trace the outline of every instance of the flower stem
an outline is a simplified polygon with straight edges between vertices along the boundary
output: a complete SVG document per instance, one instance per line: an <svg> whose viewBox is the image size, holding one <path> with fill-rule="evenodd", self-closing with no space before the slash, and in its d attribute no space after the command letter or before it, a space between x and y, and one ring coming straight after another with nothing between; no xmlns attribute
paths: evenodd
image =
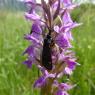
<svg viewBox="0 0 95 95"><path fill-rule="evenodd" d="M52 95L52 85L54 80L52 79L48 79L48 81L41 89L41 95Z"/></svg>

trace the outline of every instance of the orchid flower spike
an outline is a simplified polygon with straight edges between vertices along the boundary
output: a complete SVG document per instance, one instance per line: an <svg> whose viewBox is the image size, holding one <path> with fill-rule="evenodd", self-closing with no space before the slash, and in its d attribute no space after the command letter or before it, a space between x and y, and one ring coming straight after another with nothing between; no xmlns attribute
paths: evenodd
<svg viewBox="0 0 95 95"><path fill-rule="evenodd" d="M25 17L26 19L31 21L32 23L31 29L29 33L24 36L24 38L30 42L30 44L23 54L27 54L27 58L23 63L27 65L30 68L32 68L32 65L36 65L38 69L39 69L41 73L40 77L36 80L34 84L34 88L40 88L41 90L42 95L69 95L67 91L73 88L75 86L73 86L67 81L66 83L62 83L58 82L58 79L66 75L68 80L68 76L72 75L74 68L75 70L76 65L79 65L76 61L75 53L70 49L73 48L71 41L73 41L72 32L71 32L73 28L74 28L81 25L74 21L72 19L70 14L73 9L77 7L77 5L72 3L72 1L70 0L47 0L47 3L45 0L41 0L41 3L37 3L37 1L35 0L25 0L26 5L29 6L29 11L25 13ZM48 92L47 90L48 88Z"/></svg>

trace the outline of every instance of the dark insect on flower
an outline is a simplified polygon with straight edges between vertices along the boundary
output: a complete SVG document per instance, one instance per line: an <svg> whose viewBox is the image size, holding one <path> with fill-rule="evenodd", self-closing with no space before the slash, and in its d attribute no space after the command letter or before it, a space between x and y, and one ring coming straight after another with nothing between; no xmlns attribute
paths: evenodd
<svg viewBox="0 0 95 95"><path fill-rule="evenodd" d="M75 87L76 85L73 86L69 83L67 83L71 81L68 80L74 69L75 69L76 65L79 65L76 61L75 55L72 50L72 39L73 41L71 30L76 27L80 25L82 25L73 21L70 14L71 14L71 11L78 6L71 1L73 0L40 0L40 3L36 2L39 0L24 0L25 2L25 4L27 4L29 8L29 11L25 13L25 17L26 19L31 21L32 23L31 30L29 34L25 35L25 37L24 38L30 42L30 46L25 50L23 54L27 54L27 60L23 63L26 64L28 67L32 67L32 63L33 65L34 63L41 72L40 73L41 75L39 76L39 70L38 72L39 79L35 81L34 86L36 88L41 88L41 94L47 95L45 94L52 95L68 95L67 91ZM59 78L62 78L63 75L66 75L64 81L63 79L63 83L58 82ZM48 89L48 94L47 91L47 87ZM55 90L56 87L56 92Z"/></svg>
<svg viewBox="0 0 95 95"><path fill-rule="evenodd" d="M51 32L54 30L49 29L49 32L45 38L43 44L42 57L42 65L48 70L52 70L52 66L53 68L52 63L52 59L51 54L52 48L54 45L54 41L51 36ZM33 32L38 34L40 35L42 34L40 34L35 31L34 32L31 28L30 34L34 33Z"/></svg>
<svg viewBox="0 0 95 95"><path fill-rule="evenodd" d="M53 67L52 62L52 58L51 51L52 53L52 48L54 45L54 41L52 37L51 38L51 34L53 30L51 29L49 29L49 32L44 40L43 46L42 57L42 65L48 70L52 70Z"/></svg>
<svg viewBox="0 0 95 95"><path fill-rule="evenodd" d="M42 55L42 65L48 70L52 70L52 64L51 51L51 46L50 46L53 41L54 40L50 37L52 36L48 34L44 40L43 48Z"/></svg>

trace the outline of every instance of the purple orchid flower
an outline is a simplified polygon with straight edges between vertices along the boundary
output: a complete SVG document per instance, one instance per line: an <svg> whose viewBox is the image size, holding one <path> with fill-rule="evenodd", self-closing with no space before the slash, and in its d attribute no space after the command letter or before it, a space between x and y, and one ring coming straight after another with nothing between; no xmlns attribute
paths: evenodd
<svg viewBox="0 0 95 95"><path fill-rule="evenodd" d="M80 6L78 4L74 4L73 5L72 0L62 0L60 1L64 3L64 7L67 9L72 10L78 6Z"/></svg>
<svg viewBox="0 0 95 95"><path fill-rule="evenodd" d="M25 18L31 21L32 21L32 26L30 32L23 37L30 42L30 44L23 54L27 54L27 58L26 61L22 62L25 64L30 68L33 66L31 65L36 65L37 67L41 72L41 74L39 78L35 81L34 86L35 88L39 88L41 89L42 93L43 92L42 95L69 95L67 91L73 88L75 86L72 86L66 83L58 83L58 79L65 75L69 76L72 75L73 71L74 71L76 66L79 65L76 61L75 53L71 50L69 49L73 48L71 41L73 41L72 30L72 29L81 25L76 22L72 20L70 13L71 13L72 9L76 8L79 5L73 4L71 0L47 0L47 3L45 0L41 0L41 3L39 4L35 1L37 0L25 0L26 5L28 5L30 9L29 11L25 13ZM38 11L38 9L40 10L42 11ZM46 91L42 91L42 90L44 90ZM47 90L48 88L48 92ZM55 90L56 88L56 92Z"/></svg>
<svg viewBox="0 0 95 95"><path fill-rule="evenodd" d="M23 64L26 64L28 68L31 68L33 63L32 61L28 59L29 60L24 61Z"/></svg>
<svg viewBox="0 0 95 95"><path fill-rule="evenodd" d="M39 21L41 19L40 16L33 12L32 14L28 13L25 14L26 19L33 20L33 21L37 21L38 20Z"/></svg>
<svg viewBox="0 0 95 95"><path fill-rule="evenodd" d="M65 91L58 90L56 94L54 95L70 95Z"/></svg>

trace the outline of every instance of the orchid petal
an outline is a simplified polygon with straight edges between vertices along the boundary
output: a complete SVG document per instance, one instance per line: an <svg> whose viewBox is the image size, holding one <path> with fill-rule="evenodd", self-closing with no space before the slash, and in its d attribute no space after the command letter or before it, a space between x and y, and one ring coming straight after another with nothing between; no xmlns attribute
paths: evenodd
<svg viewBox="0 0 95 95"><path fill-rule="evenodd" d="M64 33L60 34L56 37L56 41L59 46L63 48L71 48L71 45L69 40L68 39L66 34L65 33L63 34Z"/></svg>
<svg viewBox="0 0 95 95"><path fill-rule="evenodd" d="M54 95L69 95L66 91L58 90L56 94Z"/></svg>
<svg viewBox="0 0 95 95"><path fill-rule="evenodd" d="M37 45L41 45L41 42L37 39L31 35L25 35L25 37L24 38L30 41L32 41L32 43L36 46Z"/></svg>
<svg viewBox="0 0 95 95"><path fill-rule="evenodd" d="M65 67L65 72L66 74L71 75L72 73L72 69L68 68L70 67Z"/></svg>
<svg viewBox="0 0 95 95"><path fill-rule="evenodd" d="M65 90L66 91L71 89L75 86L70 85L66 83L60 83L59 86L60 91L61 90Z"/></svg>
<svg viewBox="0 0 95 95"><path fill-rule="evenodd" d="M54 31L58 33L59 33L60 30L59 26L54 26Z"/></svg>
<svg viewBox="0 0 95 95"><path fill-rule="evenodd" d="M32 45L30 46L25 50L23 54L25 54L32 55L30 54L34 55L34 49Z"/></svg>
<svg viewBox="0 0 95 95"><path fill-rule="evenodd" d="M37 80L36 80L34 84L34 88L38 88L42 87L45 83L46 78L43 76L41 77Z"/></svg>
<svg viewBox="0 0 95 95"><path fill-rule="evenodd" d="M71 18L70 13L66 10L64 14L62 20L63 18L63 24L66 25L70 23L74 23L73 22Z"/></svg>
<svg viewBox="0 0 95 95"><path fill-rule="evenodd" d="M29 13L25 13L25 18L31 20L35 21L39 21L41 19L39 15L35 13L31 14Z"/></svg>
<svg viewBox="0 0 95 95"><path fill-rule="evenodd" d="M27 60L22 63L25 64L26 64L28 68L31 68L33 63L31 60Z"/></svg>

